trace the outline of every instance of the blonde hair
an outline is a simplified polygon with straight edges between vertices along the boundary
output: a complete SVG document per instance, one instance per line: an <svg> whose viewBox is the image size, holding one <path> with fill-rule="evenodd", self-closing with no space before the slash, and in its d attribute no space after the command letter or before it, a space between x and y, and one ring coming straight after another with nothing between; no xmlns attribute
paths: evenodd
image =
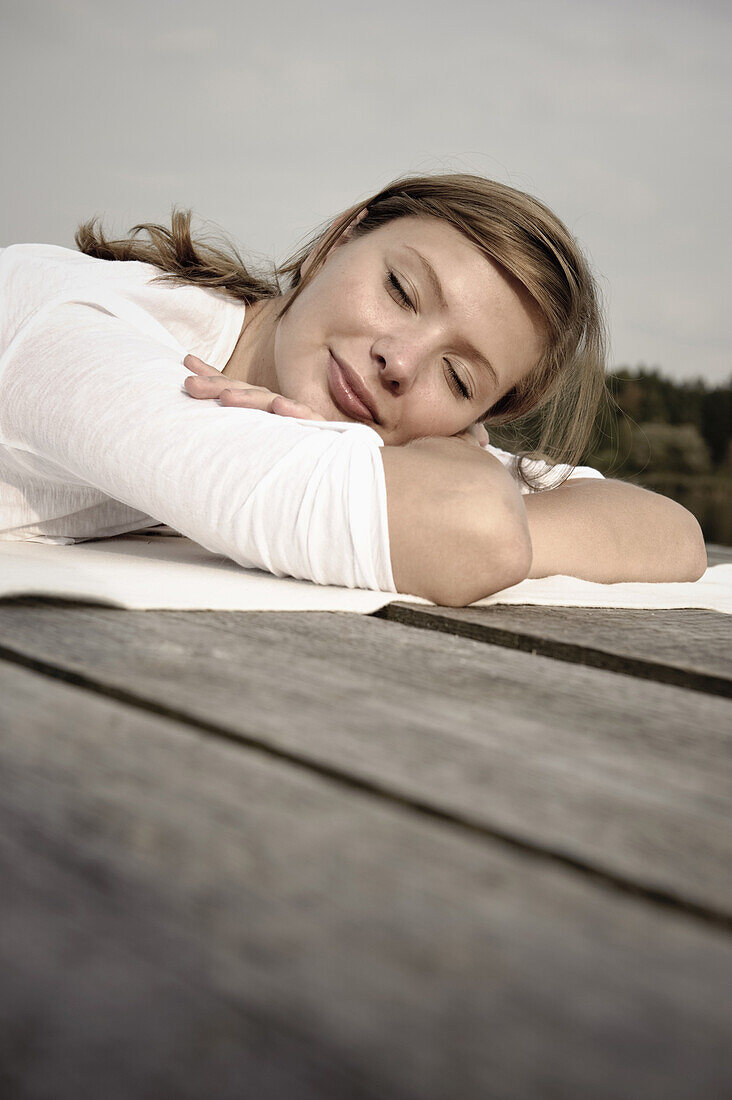
<svg viewBox="0 0 732 1100"><path fill-rule="evenodd" d="M233 245L228 241L219 247L191 236L191 212L174 210L171 229L151 224L136 225L125 240L108 241L94 219L80 226L75 239L80 251L109 260L139 260L162 269L162 278L212 287L247 303L282 295L281 280L285 280L288 296L280 313L281 317L317 273L329 251L350 225L352 240L403 216L425 216L443 219L460 231L479 251L524 287L539 311L547 336L546 348L536 367L497 401L483 418L489 430L510 425L511 441L522 457L542 457L576 466L588 444L600 403L605 396L605 331L598 289L582 250L563 223L540 200L518 190L478 176L463 173L401 178L344 212L281 265L264 274L252 274ZM532 488L532 480L519 463L520 476ZM305 273L301 270L307 257L311 261ZM144 230L149 239L137 239Z"/></svg>

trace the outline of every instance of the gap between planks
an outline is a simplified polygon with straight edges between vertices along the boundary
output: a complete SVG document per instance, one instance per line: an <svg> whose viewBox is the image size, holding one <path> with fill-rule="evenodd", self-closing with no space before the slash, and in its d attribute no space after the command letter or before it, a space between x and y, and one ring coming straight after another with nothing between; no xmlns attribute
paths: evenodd
<svg viewBox="0 0 732 1100"><path fill-rule="evenodd" d="M232 729L220 724L207 721L186 711L87 676L17 652L0 644L0 659L148 713L159 715L217 739L239 745L273 759L287 762L344 788L369 796L381 803L402 808L471 836L483 838L534 859L541 859L577 873L601 886L684 915L728 932L732 932L732 912L693 900L673 891L654 887L604 868L598 868L589 861L535 841L524 840L504 830L473 819L469 814L461 814L453 809L444 809L372 778L364 779L321 761L317 761L282 747L270 744L253 733Z"/></svg>
<svg viewBox="0 0 732 1100"><path fill-rule="evenodd" d="M462 616L460 611L428 607L396 601L372 613L372 617L420 629L430 630L559 660L727 698L732 698L732 678L664 662L646 659L639 656L596 647L586 642L565 642L560 639L544 636L527 628L492 625L486 616L479 621ZM510 610L509 605L502 605L501 610Z"/></svg>

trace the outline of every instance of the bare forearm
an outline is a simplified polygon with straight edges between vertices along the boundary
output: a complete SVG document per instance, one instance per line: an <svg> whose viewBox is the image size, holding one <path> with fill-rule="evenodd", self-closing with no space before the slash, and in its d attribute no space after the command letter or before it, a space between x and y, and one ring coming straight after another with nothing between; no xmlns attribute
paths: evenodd
<svg viewBox="0 0 732 1100"><path fill-rule="evenodd" d="M622 581L693 581L700 577L707 565L703 536L696 520L688 511L672 500L624 482L598 479L582 480L578 479L551 490L523 497L531 537L533 556L530 577L564 574L607 583Z"/></svg>

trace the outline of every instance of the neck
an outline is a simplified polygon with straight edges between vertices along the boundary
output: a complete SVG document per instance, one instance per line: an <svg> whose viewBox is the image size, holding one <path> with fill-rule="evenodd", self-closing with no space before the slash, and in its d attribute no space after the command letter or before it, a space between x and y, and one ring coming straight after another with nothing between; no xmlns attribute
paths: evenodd
<svg viewBox="0 0 732 1100"><path fill-rule="evenodd" d="M247 306L243 325L235 347L222 373L230 379L249 383L254 386L262 386L277 393L277 382L274 359L275 316L282 304L282 298L278 297L259 301Z"/></svg>

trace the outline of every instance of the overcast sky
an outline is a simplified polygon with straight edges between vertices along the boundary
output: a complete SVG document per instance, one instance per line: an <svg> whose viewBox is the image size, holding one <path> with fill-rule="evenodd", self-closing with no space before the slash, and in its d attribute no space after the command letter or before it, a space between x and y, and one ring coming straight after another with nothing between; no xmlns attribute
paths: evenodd
<svg viewBox="0 0 732 1100"><path fill-rule="evenodd" d="M732 7L718 0L597 0L545 0L341 3L246 0L0 0L0 149L0 244L37 240L71 246L76 223L94 213L105 214L116 230L144 220L166 220L172 203L182 204L229 231L243 250L281 259L316 226L404 171L476 171L536 194L554 208L582 242L601 281L608 308L614 364L658 366L672 377L722 382L732 375L730 82Z"/></svg>

